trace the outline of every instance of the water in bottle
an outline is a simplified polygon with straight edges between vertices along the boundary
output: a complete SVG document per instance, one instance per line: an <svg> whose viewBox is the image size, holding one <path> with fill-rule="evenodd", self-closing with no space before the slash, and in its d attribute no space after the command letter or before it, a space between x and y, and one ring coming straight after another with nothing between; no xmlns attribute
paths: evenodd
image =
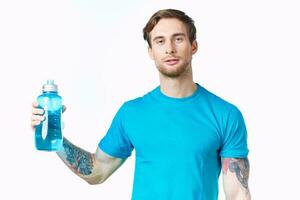
<svg viewBox="0 0 300 200"><path fill-rule="evenodd" d="M43 92L37 99L40 108L44 109L45 120L38 125L35 129L35 145L38 150L53 151L57 151L61 149L63 140L61 128L61 124L62 102L62 98L58 94L57 84L55 85L53 80L48 80L46 84L43 87Z"/></svg>

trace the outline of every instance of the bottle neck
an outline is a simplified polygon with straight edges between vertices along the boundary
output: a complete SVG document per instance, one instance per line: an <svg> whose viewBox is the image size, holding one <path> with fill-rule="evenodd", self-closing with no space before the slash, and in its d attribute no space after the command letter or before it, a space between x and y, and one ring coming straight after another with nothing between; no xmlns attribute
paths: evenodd
<svg viewBox="0 0 300 200"><path fill-rule="evenodd" d="M43 91L43 94L57 94L59 92L55 91Z"/></svg>

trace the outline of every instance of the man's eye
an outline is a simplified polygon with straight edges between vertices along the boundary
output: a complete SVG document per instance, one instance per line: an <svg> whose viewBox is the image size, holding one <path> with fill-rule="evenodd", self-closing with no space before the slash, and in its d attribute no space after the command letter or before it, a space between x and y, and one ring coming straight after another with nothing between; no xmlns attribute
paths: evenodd
<svg viewBox="0 0 300 200"><path fill-rule="evenodd" d="M157 40L157 44L162 44L163 42L163 40Z"/></svg>
<svg viewBox="0 0 300 200"><path fill-rule="evenodd" d="M180 41L178 42L183 41L183 38L182 37L178 37L177 36L176 41Z"/></svg>

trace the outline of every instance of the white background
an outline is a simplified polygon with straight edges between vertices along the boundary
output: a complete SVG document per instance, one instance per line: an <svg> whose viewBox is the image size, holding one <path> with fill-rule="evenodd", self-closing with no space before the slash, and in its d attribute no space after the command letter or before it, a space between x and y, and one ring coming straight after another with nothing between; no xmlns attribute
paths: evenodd
<svg viewBox="0 0 300 200"><path fill-rule="evenodd" d="M138 0L132 1L68 0L18 0L0 0L0 77L1 101L0 180L1 186L0 199L93 199L130 200L134 168L134 154L102 185L90 186L70 172L54 153L38 152L34 147L33 133L30 128L31 103L41 92L42 85L46 79L51 78L57 82L67 110L63 117L66 124L64 135L76 144L89 151L94 151L99 141L105 134L116 111L124 101L143 95L158 85L158 74L153 62L148 58L146 44L142 38L142 29L149 18L155 11L165 8L176 8L184 11L195 20L198 33L199 50L193 59L194 80L218 95L238 106L244 115L249 135L249 140L251 171L249 183L253 199L298 199L299 163L299 102L300 32L299 28L300 8L298 1L287 0L277 1L258 0L246 1L241 0L215 1L147 1ZM224 199L222 190L220 186L220 199Z"/></svg>

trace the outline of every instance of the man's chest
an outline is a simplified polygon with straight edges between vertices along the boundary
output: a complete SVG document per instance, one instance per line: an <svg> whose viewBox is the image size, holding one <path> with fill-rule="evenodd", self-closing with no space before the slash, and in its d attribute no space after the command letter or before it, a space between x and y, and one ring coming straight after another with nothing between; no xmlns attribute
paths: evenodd
<svg viewBox="0 0 300 200"><path fill-rule="evenodd" d="M203 115L199 112L187 112L184 110L170 110L160 111L159 112L154 110L143 113L133 118L135 119L126 125L126 131L136 151L136 156L167 156L176 152L182 155L200 155L207 156L216 155L221 143L216 125L207 116Z"/></svg>

